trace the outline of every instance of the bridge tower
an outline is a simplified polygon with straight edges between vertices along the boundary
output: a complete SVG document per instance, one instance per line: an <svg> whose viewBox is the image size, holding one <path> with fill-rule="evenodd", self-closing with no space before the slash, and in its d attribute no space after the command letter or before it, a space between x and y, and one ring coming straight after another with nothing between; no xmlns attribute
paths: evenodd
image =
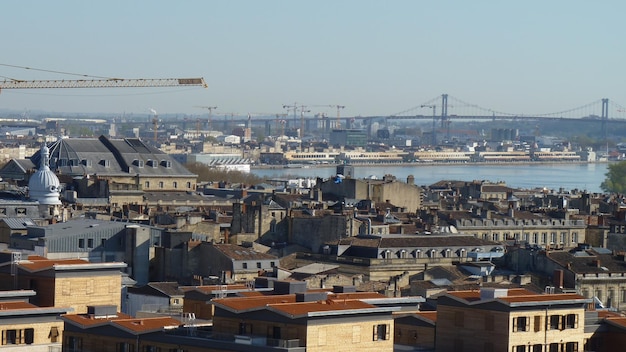
<svg viewBox="0 0 626 352"><path fill-rule="evenodd" d="M607 128L609 106L608 107L609 99L607 98L603 98L602 101L601 123L601 125L602 135L605 140L607 139Z"/></svg>
<svg viewBox="0 0 626 352"><path fill-rule="evenodd" d="M442 94L441 115L441 125L442 129L446 127L447 135L448 140L450 137L450 122L448 116L448 94Z"/></svg>

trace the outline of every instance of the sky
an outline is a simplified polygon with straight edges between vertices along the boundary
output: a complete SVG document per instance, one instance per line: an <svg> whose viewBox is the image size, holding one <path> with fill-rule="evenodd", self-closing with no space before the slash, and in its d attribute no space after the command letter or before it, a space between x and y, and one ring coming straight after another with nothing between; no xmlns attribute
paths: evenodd
<svg viewBox="0 0 626 352"><path fill-rule="evenodd" d="M0 58L0 80L81 79L86 77L49 72L54 71L95 77L142 78L171 78L204 77L209 87L74 89L3 89L0 93L0 110L79 113L148 114L152 108L160 114L206 115L208 111L197 106L217 106L212 115L277 114L291 112L282 105L305 105L310 112L335 116L339 104L341 117L390 115L409 110L415 114L430 114L424 103L440 104L441 94L489 109L512 113L543 113L571 109L606 97L626 105L625 65L626 1L533 0L521 1L412 0L380 1L363 0L275 1L202 0L194 1L128 0L80 1L7 0L0 3L0 28L2 48Z"/></svg>

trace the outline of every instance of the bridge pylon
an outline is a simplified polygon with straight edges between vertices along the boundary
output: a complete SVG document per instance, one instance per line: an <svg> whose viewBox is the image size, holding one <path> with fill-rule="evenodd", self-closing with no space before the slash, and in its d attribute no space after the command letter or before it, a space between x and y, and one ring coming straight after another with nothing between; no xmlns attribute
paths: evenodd
<svg viewBox="0 0 626 352"><path fill-rule="evenodd" d="M609 99L607 98L603 98L602 101L601 125L601 131L602 135L606 142L607 136L607 124L609 116Z"/></svg>

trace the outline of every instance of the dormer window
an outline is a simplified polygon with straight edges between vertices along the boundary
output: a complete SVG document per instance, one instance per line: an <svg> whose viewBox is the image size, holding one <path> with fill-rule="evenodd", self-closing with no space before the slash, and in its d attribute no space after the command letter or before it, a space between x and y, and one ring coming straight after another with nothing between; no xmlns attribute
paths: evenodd
<svg viewBox="0 0 626 352"><path fill-rule="evenodd" d="M92 160L88 159L85 159L81 160L81 162L84 166L91 167L92 165Z"/></svg>
<svg viewBox="0 0 626 352"><path fill-rule="evenodd" d="M135 159L133 162L133 164L140 168L143 168L144 166L144 162L143 160Z"/></svg>
<svg viewBox="0 0 626 352"><path fill-rule="evenodd" d="M106 159L101 159L99 163L105 167L110 167L110 160Z"/></svg>
<svg viewBox="0 0 626 352"><path fill-rule="evenodd" d="M172 164L171 166L171 161L167 160L163 160L162 162L161 160L161 165L162 165L167 168L171 168Z"/></svg>

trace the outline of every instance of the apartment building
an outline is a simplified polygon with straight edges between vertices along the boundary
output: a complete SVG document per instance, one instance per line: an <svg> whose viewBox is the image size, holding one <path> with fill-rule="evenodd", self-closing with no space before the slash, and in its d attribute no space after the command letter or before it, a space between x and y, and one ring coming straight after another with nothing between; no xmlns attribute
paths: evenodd
<svg viewBox="0 0 626 352"><path fill-rule="evenodd" d="M59 259L51 260L37 256L30 256L26 259L15 258L11 261L3 260L7 265L0 266L0 289L8 290L12 289L33 290L38 294L32 298L32 303L42 307L65 307L72 308L74 313L80 314L87 312L87 306L97 304L112 305L120 309L122 284L122 271L127 265L121 262L93 263L80 259Z"/></svg>
<svg viewBox="0 0 626 352"><path fill-rule="evenodd" d="M577 294L539 294L523 289L482 288L478 290L449 292L437 300L436 337L436 351L501 351L524 352L566 352L583 351L585 340L584 322L585 306L592 301Z"/></svg>
<svg viewBox="0 0 626 352"><path fill-rule="evenodd" d="M306 351L322 352L327 351L393 351L393 312L400 309L396 307L377 306L364 301L368 298L384 298L384 296L373 293L345 293L312 292L296 294L230 298L213 300L215 307L215 314L213 318L215 333L240 335L242 339L249 339L263 345L306 347Z"/></svg>
<svg viewBox="0 0 626 352"><path fill-rule="evenodd" d="M29 303L29 299L35 295L35 291L27 290L13 290L9 291L0 291L0 330L1 334L0 345L0 350L37 352L48 352L57 349L61 350L61 337L63 330L63 323L60 319L60 315L72 312L72 308L48 307L39 307Z"/></svg>

